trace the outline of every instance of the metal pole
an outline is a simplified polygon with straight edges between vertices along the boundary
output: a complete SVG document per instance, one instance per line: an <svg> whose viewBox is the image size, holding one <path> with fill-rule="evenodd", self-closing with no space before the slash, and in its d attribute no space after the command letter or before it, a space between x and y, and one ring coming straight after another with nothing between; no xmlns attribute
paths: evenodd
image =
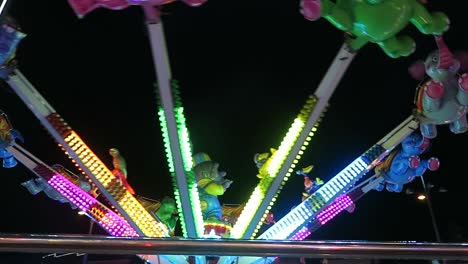
<svg viewBox="0 0 468 264"><path fill-rule="evenodd" d="M94 221L91 219L90 218L89 231L88 229L88 234L91 235L93 230L94 225ZM88 262L88 254L84 254L82 262L82 264L87 264Z"/></svg>
<svg viewBox="0 0 468 264"><path fill-rule="evenodd" d="M349 258L408 259L423 259L428 260L439 259L468 260L468 244L456 243L393 243L350 241L288 241L274 240L194 239L172 238L126 238L116 237L57 235L24 235L4 234L0 239L0 252L23 252L28 253L51 252L84 252L92 254L109 254L120 255L135 254L166 255L194 255L205 256L210 255L272 257L297 257L302 256L306 258Z"/></svg>
<svg viewBox="0 0 468 264"><path fill-rule="evenodd" d="M429 190L428 190L423 176L421 174L420 178L423 186L424 194L425 192L428 208L431 216L431 220L436 239L437 242L441 242L440 234L438 228L434 212L432 207L431 198L430 200Z"/></svg>
<svg viewBox="0 0 468 264"><path fill-rule="evenodd" d="M188 237L195 238L203 234L203 219L201 219L201 208L192 208L192 205L199 204L199 202L193 202L192 199L200 199L190 195L189 186L193 186L194 182L189 182L185 172L184 162L181 150L181 146L177 129L176 117L174 111L174 100L172 95L172 91L170 83L171 79L171 74L168 55L164 36L163 25L160 20L157 24L153 21L148 21L147 26L149 34L152 53L158 83L158 87L161 103L164 109L168 132L169 134L170 146L175 172L176 181L181 203L181 210L185 221L180 224L185 225ZM198 222L196 216L200 217ZM198 209L198 213L193 212Z"/></svg>

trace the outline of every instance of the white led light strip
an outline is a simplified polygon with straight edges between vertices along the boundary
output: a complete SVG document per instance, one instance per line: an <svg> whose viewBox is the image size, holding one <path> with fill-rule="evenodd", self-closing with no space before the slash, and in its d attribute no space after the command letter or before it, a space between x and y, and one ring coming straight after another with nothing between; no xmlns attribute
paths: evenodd
<svg viewBox="0 0 468 264"><path fill-rule="evenodd" d="M337 175L329 181L302 203L293 209L285 216L263 233L258 239L287 239L301 226L308 221L330 201L338 196L342 191L347 189L350 185L367 171L366 169L368 164L360 157L348 166Z"/></svg>

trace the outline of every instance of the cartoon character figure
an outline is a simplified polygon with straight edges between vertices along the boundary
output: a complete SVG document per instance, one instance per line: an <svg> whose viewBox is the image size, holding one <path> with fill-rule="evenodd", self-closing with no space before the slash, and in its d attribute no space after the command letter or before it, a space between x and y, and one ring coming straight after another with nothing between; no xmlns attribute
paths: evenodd
<svg viewBox="0 0 468 264"><path fill-rule="evenodd" d="M259 170L259 172L257 175L258 179L262 179L269 176L275 176L273 175L269 175L267 168L271 162L273 155L276 151L276 149L272 148L270 148L270 153L256 153L254 156L254 162Z"/></svg>
<svg viewBox="0 0 468 264"><path fill-rule="evenodd" d="M383 162L376 167L375 172L381 174L381 177L384 177L384 182L381 182L376 188L377 191L382 191L385 186L387 190L391 192L401 192L404 184L406 184L412 181L418 176L422 176L427 169L434 171L438 169L440 164L438 158L432 157L427 160L420 160L419 155L427 151L430 145L430 141L417 132L413 132L402 141L399 147L395 148Z"/></svg>
<svg viewBox="0 0 468 264"><path fill-rule="evenodd" d="M306 200L311 195L320 188L320 186L324 184L324 182L319 178L314 179L316 180L311 180L308 174L311 172L314 166L313 165L309 165L301 170L296 171L296 174L304 177L304 186L305 188L303 193L302 194L302 201Z"/></svg>
<svg viewBox="0 0 468 264"><path fill-rule="evenodd" d="M40 177L38 178L31 179L25 182L21 183L21 185L27 189L32 195L36 195L42 191L43 192L47 195L50 199L55 200L61 203L68 203L69 201L57 191L50 186L45 179L44 179ZM71 204L72 209L76 209L75 205Z"/></svg>
<svg viewBox="0 0 468 264"><path fill-rule="evenodd" d="M193 156L194 164L193 171L198 185L199 197L201 205L203 220L213 220L222 221L222 207L219 201L218 197L224 194L226 190L231 186L232 181L225 178L226 172L217 170L219 169L219 163L213 162L207 153L198 153Z"/></svg>
<svg viewBox="0 0 468 264"><path fill-rule="evenodd" d="M0 65L2 65L2 69L0 71L0 78L7 78L7 73L5 76L5 70L10 67L3 67L4 64L7 64L14 58L17 47L23 38L26 37L26 34L22 33L14 20L10 17L6 16L3 22L0 26Z"/></svg>
<svg viewBox="0 0 468 264"><path fill-rule="evenodd" d="M140 203L146 210L154 215L159 221L167 226L169 230L169 234L174 237L175 233L175 228L177 224L178 218L178 212L175 200L173 198L166 196L161 201L157 200L152 200L145 197L137 197L137 199Z"/></svg>
<svg viewBox="0 0 468 264"><path fill-rule="evenodd" d="M3 164L2 164L4 168L11 168L16 166L17 162L13 155L8 151L7 152L6 148L14 145L16 138L22 142L24 141L22 136L17 130L13 129L11 124L6 114L0 109L0 158L3 159Z"/></svg>
<svg viewBox="0 0 468 264"><path fill-rule="evenodd" d="M439 50L431 52L425 61L418 61L412 65L409 69L410 74L416 79L423 80L426 74L431 78L425 81L418 87L415 98L416 107L414 114L420 121L420 129L424 137L433 139L437 136L437 125L448 124L451 131L456 134L464 133L468 130L468 126L466 114L468 113L468 73L461 73L468 70L468 53L463 51L454 56L444 43L442 36L436 36L436 42Z"/></svg>
<svg viewBox="0 0 468 264"><path fill-rule="evenodd" d="M177 1L175 0L68 0L69 5L70 5L78 17L82 18L83 17L90 12L100 7L109 9L114 10L121 10L129 7L133 5L139 5L144 7L142 8L149 8L158 7L170 3ZM193 7L200 6L208 0L181 0L186 4Z"/></svg>
<svg viewBox="0 0 468 264"><path fill-rule="evenodd" d="M72 182L83 190L95 198L99 196L100 192L97 186L89 179L84 178L82 175L77 175L64 167L64 166L57 164L55 164L51 166L54 170Z"/></svg>
<svg viewBox="0 0 468 264"><path fill-rule="evenodd" d="M119 150L115 148L111 148L110 150L109 148L109 154L112 158L112 163L114 168L111 172L121 181L123 185L127 190L129 192L134 196L135 192L128 182L127 179L127 167L126 162L122 155L121 155Z"/></svg>
<svg viewBox="0 0 468 264"><path fill-rule="evenodd" d="M350 37L346 40L349 47L353 50L358 50L369 42L378 44L386 54L392 58L396 58L409 55L415 50L415 43L413 39L408 36L397 36L407 25L411 23L423 34L439 35L446 31L449 27L449 20L445 14L440 12L429 13L421 2L417 0L336 0L336 2L329 0L300 0L301 12L306 19L314 21L322 17L326 19L336 27L341 30L346 32Z"/></svg>

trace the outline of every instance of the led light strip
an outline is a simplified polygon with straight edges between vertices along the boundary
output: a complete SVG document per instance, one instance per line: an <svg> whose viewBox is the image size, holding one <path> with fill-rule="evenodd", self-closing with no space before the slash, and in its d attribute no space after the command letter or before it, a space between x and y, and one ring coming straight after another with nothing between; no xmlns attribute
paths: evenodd
<svg viewBox="0 0 468 264"><path fill-rule="evenodd" d="M361 176L368 172L368 164L386 150L378 145L372 148L362 156L357 159L349 165L299 205L293 209L285 216L263 233L259 238L262 239L287 239L292 237L302 229L303 225L311 221L316 214L320 211L344 191L357 181Z"/></svg>
<svg viewBox="0 0 468 264"><path fill-rule="evenodd" d="M186 125L186 120L183 107L178 84L175 80L172 81L173 93L173 97L176 105L175 109L175 114L177 125L177 130L182 153L182 158L185 170L185 176L187 180L188 189L189 193L191 209L195 223L195 227L198 234L204 234L204 222L202 214L197 183L193 171L193 162L191 146L191 142L190 138L189 131Z"/></svg>
<svg viewBox="0 0 468 264"><path fill-rule="evenodd" d="M319 224L323 225L329 221L345 209L354 204L350 197L347 195L343 195L339 197L336 200L319 213L317 214L316 219L321 223Z"/></svg>
<svg viewBox="0 0 468 264"><path fill-rule="evenodd" d="M153 237L162 237L169 236L168 228L163 224L159 222L148 212L138 202L126 189L122 184L71 128L50 105L26 78L19 71L15 69L6 81L30 109L59 144L72 161L76 164L85 176L89 177L94 182L101 192L107 199L139 234L139 235Z"/></svg>
<svg viewBox="0 0 468 264"><path fill-rule="evenodd" d="M90 195L85 192L76 186L63 176L57 174L48 179L48 184L56 190L68 200L73 202L80 210L84 212L92 218L111 235L120 237L124 236L135 237L139 235L130 225L114 212L105 207ZM38 167L34 170L40 175L45 168Z"/></svg>
<svg viewBox="0 0 468 264"><path fill-rule="evenodd" d="M168 236L169 231L165 225L157 221L127 190L123 185L103 163L89 148L73 130L64 129L63 132L64 141L78 158L74 160L70 154L69 157L78 164L82 163L90 172L94 177L103 187L105 191L100 190L107 193L106 197L112 197L133 222L141 231L143 235L153 237L163 237ZM47 118L50 120L55 119L56 121L59 116L55 113ZM66 123L63 123L61 127L62 129ZM56 124L53 120L51 123ZM77 162L78 160L82 162Z"/></svg>
<svg viewBox="0 0 468 264"><path fill-rule="evenodd" d="M173 167L175 175L174 187L176 203L180 214L184 216L180 218L183 228L183 235L186 237L201 237L203 234L203 221L200 222L201 208L196 208L199 204L199 197L194 195L197 190L191 182L191 177L185 168L188 164L184 159L181 148L180 137L180 133L176 119L174 102L173 97L173 88L171 88L171 82L172 78L162 22L160 21L154 21L150 19L146 22L149 35L150 43L157 79L160 106L165 110L161 113L165 116L161 118L165 124L162 128L166 134L165 143L167 144L166 149L170 148L171 152L165 152L170 160L168 165Z"/></svg>
<svg viewBox="0 0 468 264"><path fill-rule="evenodd" d="M352 206L358 200L371 190L373 190L378 184L384 180L379 174L375 174L360 184L339 197L332 203L326 207L316 215L315 219L307 224L292 237L289 239L294 240L303 240L313 232L314 232L331 220L337 215L350 206Z"/></svg>
<svg viewBox="0 0 468 264"><path fill-rule="evenodd" d="M272 155L266 169L268 175L261 179L245 206L233 228L231 234L231 238L252 238L263 223L267 214L276 200L279 192L290 176L314 133L317 129L318 122L312 123L308 120L317 102L316 96L311 95L297 117L294 121L280 145L280 146ZM285 170L287 171L281 174Z"/></svg>
<svg viewBox="0 0 468 264"><path fill-rule="evenodd" d="M281 145L285 144L284 150L286 153L278 153L278 156L273 155L271 164L267 169L270 176L274 177L274 180L268 179L273 183L264 182L260 182L261 188L256 188L248 202L250 205L245 207L234 227L232 237L246 239L255 237L265 218L274 203L275 197L291 173L306 147L314 131L309 136L308 134L317 123L324 112L329 100L354 57L355 53L351 52L345 43L343 44L338 52L316 91L312 97L314 101L310 109L300 113L301 118L296 119L290 131L298 126L302 129L297 132L296 137L288 138L286 136ZM222 259L218 263L227 264L231 259ZM288 142L289 139L296 142ZM285 154L287 158L281 156ZM290 148L287 143L291 144ZM262 193L267 189L266 193ZM247 209L253 211L246 211Z"/></svg>
<svg viewBox="0 0 468 264"><path fill-rule="evenodd" d="M88 216L96 222L105 230L110 234L114 236L127 237L135 237L140 235L125 220L102 204L92 196L84 191L69 180L66 176L62 175L42 162L24 149L18 145L8 148L8 150L12 155L29 169L37 175L47 181L49 185Z"/></svg>
<svg viewBox="0 0 468 264"><path fill-rule="evenodd" d="M313 222L317 214L341 195L351 186L355 184L362 176L377 165L382 159L408 135L418 129L419 124L414 116L410 116L379 141L365 153L358 158L309 197L285 216L263 233L259 238L262 239L280 239L297 238L306 235L308 231L304 231L304 227Z"/></svg>
<svg viewBox="0 0 468 264"><path fill-rule="evenodd" d="M177 131L175 140L179 147L171 146L171 140L167 122L167 114L162 106L161 100L158 114L169 168L172 178L175 198L178 210L184 238L190 236L188 230L187 224L193 222L198 238L204 234L204 225L196 180L192 170L193 164L190 138L188 129L186 125L186 121L177 83L174 79L171 84L172 86L172 97L174 104L173 114L174 114ZM182 163L180 173L175 170L173 150L180 150L180 155ZM187 200L184 202L181 196L181 192L186 193ZM186 216L193 218L188 220Z"/></svg>

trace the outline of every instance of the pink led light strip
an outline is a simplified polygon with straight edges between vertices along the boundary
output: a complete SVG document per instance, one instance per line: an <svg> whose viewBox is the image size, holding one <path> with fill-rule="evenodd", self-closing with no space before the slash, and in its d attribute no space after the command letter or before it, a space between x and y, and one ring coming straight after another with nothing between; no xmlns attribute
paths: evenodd
<svg viewBox="0 0 468 264"><path fill-rule="evenodd" d="M354 204L350 197L347 195L343 195L339 197L334 201L334 202L319 213L317 214L316 219L321 223L319 224L323 225L332 219L338 214L345 209Z"/></svg>
<svg viewBox="0 0 468 264"><path fill-rule="evenodd" d="M351 206L355 204L350 197L346 194L339 197L331 204L324 209L319 213L317 215L314 220L305 226L292 236L289 240L303 240L310 235L315 231L321 226L325 224L332 219L342 211Z"/></svg>
<svg viewBox="0 0 468 264"><path fill-rule="evenodd" d="M35 172L42 177L47 180L48 184L51 186L68 200L75 205L82 211L87 213L91 217L97 221L108 233L114 236L139 236L138 234L129 224L116 214L103 205L93 197L81 189L66 178L47 167L41 164L40 164L34 168Z"/></svg>

